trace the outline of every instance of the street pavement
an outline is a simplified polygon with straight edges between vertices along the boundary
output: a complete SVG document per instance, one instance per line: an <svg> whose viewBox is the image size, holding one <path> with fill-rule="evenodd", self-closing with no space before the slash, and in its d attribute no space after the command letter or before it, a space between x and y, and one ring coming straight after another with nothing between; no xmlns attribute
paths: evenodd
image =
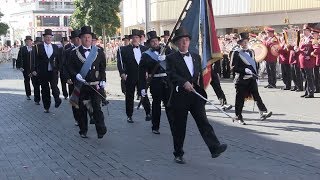
<svg viewBox="0 0 320 180"><path fill-rule="evenodd" d="M264 102L269 110L273 111L274 115L266 121L260 121L257 108L252 101L246 102L243 115L248 125L244 126L234 123L230 119L210 105L206 106L209 120L221 142L228 144L228 148L226 152L216 159L212 159L208 150L200 135L193 118L189 116L184 150L187 164L181 165L174 163L172 154L173 148L172 138L164 111L161 120L160 135L151 134L151 123L144 120L145 114L143 109L135 110L133 117L135 123L129 125L126 121L124 97L120 89L120 80L117 71L107 71L107 88L110 104L107 108L103 106L108 133L102 140L98 140L94 126L90 125L87 139L79 138L78 129L74 124L70 104L65 99L58 109L52 107L49 114L43 113L43 107L35 105L33 101L26 100L23 83L22 72L13 69L9 63L0 65L0 180L11 179L20 179L24 180L33 179L114 179L125 180L129 179L138 180L202 180L206 179L215 180L284 180L320 180L320 94L316 94L316 99L306 99L300 98L301 93L294 92L277 89L264 89L265 80L261 80L260 93ZM235 96L235 89L231 80L222 80L222 87L229 103L234 104ZM217 98L210 86L207 90L209 99L218 104ZM234 109L227 112L234 116ZM282 85L279 79L278 86Z"/></svg>

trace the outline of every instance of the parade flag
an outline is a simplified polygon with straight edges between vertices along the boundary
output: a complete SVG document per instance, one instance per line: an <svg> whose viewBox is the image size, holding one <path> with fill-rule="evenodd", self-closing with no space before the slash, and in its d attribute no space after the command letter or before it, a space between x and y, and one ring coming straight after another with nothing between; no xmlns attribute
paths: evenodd
<svg viewBox="0 0 320 180"><path fill-rule="evenodd" d="M190 45L189 51L197 53L201 55L202 59L203 76L205 88L208 86L211 80L211 66L213 62L217 61L222 59L222 54L218 43L218 39L216 31L212 5L210 0L193 0L189 8L186 12L185 17L181 21L181 26L187 29L192 37Z"/></svg>

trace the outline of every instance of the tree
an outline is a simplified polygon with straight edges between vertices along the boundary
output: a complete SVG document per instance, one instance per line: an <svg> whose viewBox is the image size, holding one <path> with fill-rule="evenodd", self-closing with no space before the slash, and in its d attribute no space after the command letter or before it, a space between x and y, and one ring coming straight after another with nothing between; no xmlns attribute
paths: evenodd
<svg viewBox="0 0 320 180"><path fill-rule="evenodd" d="M120 26L120 21L119 14L120 10L119 8L121 0L75 0L75 4L76 8L72 16L71 21L71 26L74 28L79 28L84 25L88 25L92 26L95 33L99 35L103 35L103 36L107 35L111 36L115 35L116 31Z"/></svg>
<svg viewBox="0 0 320 180"><path fill-rule="evenodd" d="M9 29L9 26L5 23L0 22L0 35L4 35L7 34L7 30ZM0 11L0 20L3 15Z"/></svg>

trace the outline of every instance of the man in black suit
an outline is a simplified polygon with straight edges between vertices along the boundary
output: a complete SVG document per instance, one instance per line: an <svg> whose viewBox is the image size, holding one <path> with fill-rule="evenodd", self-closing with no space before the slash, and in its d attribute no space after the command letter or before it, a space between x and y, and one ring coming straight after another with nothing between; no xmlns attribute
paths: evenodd
<svg viewBox="0 0 320 180"><path fill-rule="evenodd" d="M126 105L127 123L133 123L133 119L132 119L134 100L135 89L138 85L138 81L139 73L138 69L141 58L143 52L148 49L144 46L140 45L140 37L141 35L138 29L133 29L130 36L132 40L131 44L127 46L122 47L120 53L118 50L117 57L118 60L117 65L121 79L125 81L126 89L125 97ZM147 96L143 98L142 103L146 113L146 122L151 120L150 108L150 104ZM137 93L140 95L140 92Z"/></svg>
<svg viewBox="0 0 320 180"><path fill-rule="evenodd" d="M240 39L238 43L241 47L232 53L231 58L231 62L232 68L235 73L235 79L234 79L236 91L236 95L235 110L236 118L240 124L244 125L247 124L243 121L242 112L245 98L252 96L258 107L260 111L260 116L261 120L264 120L272 115L272 112L268 112L260 96L258 90L257 77L257 64L254 55L254 50L248 49L249 33L240 33Z"/></svg>
<svg viewBox="0 0 320 180"><path fill-rule="evenodd" d="M205 107L206 102L199 97L194 93L195 91L206 97L206 93L204 89L202 71L201 59L199 55L188 51L190 43L191 37L187 31L182 27L176 30L174 38L172 40L174 44L178 47L179 51L167 56L166 62L168 63L167 72L174 87L171 102L174 114L174 119L172 123L173 129L174 153L176 163L183 164L185 163L183 156L184 154L183 147L186 131L186 125L189 110L195 120L202 137L207 145L213 158L217 157L227 149L227 144L221 144L216 136L214 131L207 118Z"/></svg>
<svg viewBox="0 0 320 180"><path fill-rule="evenodd" d="M66 81L66 82L68 85L69 96L71 96L72 93L74 88L74 83L76 80L72 78L69 72L68 66L70 65L70 57L71 51L75 48L80 46L81 45L81 41L79 37L80 31L81 30L73 30L75 31L71 31L71 36L69 36L70 40L71 40L70 47L65 50L63 54L63 60L62 71L61 75ZM79 109L76 109L73 105L72 108L73 114L75 121L75 125L78 126L79 124L79 119L77 111Z"/></svg>
<svg viewBox="0 0 320 180"><path fill-rule="evenodd" d="M95 123L97 134L99 139L103 138L107 131L104 120L104 115L101 109L101 94L97 94L100 89L105 89L106 85L106 60L104 52L100 48L96 46L92 46L92 34L90 26L85 26L81 28L81 32L79 35L82 45L72 50L69 60L68 67L71 78L75 80L75 88L72 95L70 97L70 103L72 99L72 96L76 95L79 96L77 115L80 129L79 133L82 138L87 138L88 124L87 112L89 111L86 104L90 103L93 111L93 116ZM76 93L76 89L78 90Z"/></svg>
<svg viewBox="0 0 320 180"><path fill-rule="evenodd" d="M45 29L44 35L44 43L37 45L37 49L35 53L35 61L33 69L33 75L38 77L40 81L41 87L42 100L44 105L45 113L49 113L49 109L51 104L50 87L51 87L53 96L55 101L55 107L58 108L62 102L59 96L60 95L60 91L58 87L58 76L60 68L59 63L62 61L60 60L61 56L57 45L51 43L53 35L51 29Z"/></svg>
<svg viewBox="0 0 320 180"><path fill-rule="evenodd" d="M69 98L68 97L67 83L67 79L65 79L65 77L61 74L65 73L62 71L64 71L63 67L65 64L65 56L64 54L66 49L70 48L71 46L71 42L70 44L67 37L62 37L62 42L61 40L62 45L63 46L59 48L60 53L61 57L60 70L60 80L62 89L62 93L65 99Z"/></svg>
<svg viewBox="0 0 320 180"><path fill-rule="evenodd" d="M25 90L27 98L27 100L31 100L30 96L31 96L30 78L34 88L34 100L37 105L39 105L40 99L40 84L37 77L33 76L32 75L32 64L34 61L32 60L34 56L33 53L33 49L32 44L33 40L32 40L31 36L26 36L25 42L26 46L21 47L18 54L17 64L17 68L23 73L24 79Z"/></svg>
<svg viewBox="0 0 320 180"><path fill-rule="evenodd" d="M161 47L166 47L167 44L171 42L168 42L168 41L170 37L170 32L169 30L165 30L163 35L160 37L163 38L163 42L161 43L160 44ZM175 52L175 51L171 46L170 44L169 44L166 49L165 54L167 55Z"/></svg>
<svg viewBox="0 0 320 180"><path fill-rule="evenodd" d="M168 101L170 94L170 89L168 79L166 72L166 66L165 59L166 55L161 55L160 39L157 35L156 31L151 31L146 34L148 38L147 42L150 46L150 49L144 52L141 59L139 66L139 91L141 91L141 95L144 99L146 97L147 93L148 84L150 84L150 91L152 95L152 132L155 134L160 134L159 130L161 113L161 102L164 103L167 116L171 128L172 117L173 119L172 111L168 106L167 108ZM147 72L149 76L148 80L145 75Z"/></svg>

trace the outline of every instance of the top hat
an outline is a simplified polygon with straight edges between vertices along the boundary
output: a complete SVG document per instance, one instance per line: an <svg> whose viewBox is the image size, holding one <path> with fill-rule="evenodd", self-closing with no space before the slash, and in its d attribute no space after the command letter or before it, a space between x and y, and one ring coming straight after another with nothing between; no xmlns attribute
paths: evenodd
<svg viewBox="0 0 320 180"><path fill-rule="evenodd" d="M91 27L89 26L85 26L81 27L81 28L79 36L80 37L85 34L91 34L93 37L93 33L91 31Z"/></svg>
<svg viewBox="0 0 320 180"><path fill-rule="evenodd" d="M145 36L144 30L139 30L140 34L140 38L142 36Z"/></svg>
<svg viewBox="0 0 320 180"><path fill-rule="evenodd" d="M30 36L26 36L25 41L27 40L31 40L32 42L32 37Z"/></svg>
<svg viewBox="0 0 320 180"><path fill-rule="evenodd" d="M311 25L309 24L304 24L303 26L303 30L307 30L305 29L311 30Z"/></svg>
<svg viewBox="0 0 320 180"><path fill-rule="evenodd" d="M314 28L313 27L311 33L320 33L320 29Z"/></svg>
<svg viewBox="0 0 320 180"><path fill-rule="evenodd" d="M92 39L98 40L97 39L97 37L95 33L92 33Z"/></svg>
<svg viewBox="0 0 320 180"><path fill-rule="evenodd" d="M269 27L265 27L264 30L266 32L274 32L275 30L273 28Z"/></svg>
<svg viewBox="0 0 320 180"><path fill-rule="evenodd" d="M180 39L184 37L189 37L191 40L191 37L187 30L185 28L181 27L175 31L175 35L172 39L173 44L174 43Z"/></svg>
<svg viewBox="0 0 320 180"><path fill-rule="evenodd" d="M158 38L156 39L160 40L160 38L161 37L157 36L157 32L155 31L151 31L147 33L147 38L148 38L147 42L148 42L152 39Z"/></svg>
<svg viewBox="0 0 320 180"><path fill-rule="evenodd" d="M136 29L132 29L131 31L131 35L129 35L129 38L132 38L133 36L137 36L141 37L140 30Z"/></svg>
<svg viewBox="0 0 320 180"><path fill-rule="evenodd" d="M52 30L50 29L45 29L44 32L43 36L48 35L54 36L53 35Z"/></svg>
<svg viewBox="0 0 320 180"><path fill-rule="evenodd" d="M81 33L80 30L73 30L75 31L71 31L71 36L68 37L71 39L72 39L80 36L78 35Z"/></svg>
<svg viewBox="0 0 320 180"><path fill-rule="evenodd" d="M68 41L68 38L66 37L62 37L61 43L62 42Z"/></svg>
<svg viewBox="0 0 320 180"><path fill-rule="evenodd" d="M36 37L35 40L35 42L42 42L42 37Z"/></svg>
<svg viewBox="0 0 320 180"><path fill-rule="evenodd" d="M239 33L239 38L238 43L240 43L244 40L249 40L249 33L247 32L241 32L243 33Z"/></svg>
<svg viewBox="0 0 320 180"><path fill-rule="evenodd" d="M129 36L130 35L124 35L124 38L122 38L122 42L123 41L126 39L130 40L128 39L130 39Z"/></svg>
<svg viewBox="0 0 320 180"><path fill-rule="evenodd" d="M170 31L169 30L165 30L163 35L160 37L169 36L170 36Z"/></svg>

